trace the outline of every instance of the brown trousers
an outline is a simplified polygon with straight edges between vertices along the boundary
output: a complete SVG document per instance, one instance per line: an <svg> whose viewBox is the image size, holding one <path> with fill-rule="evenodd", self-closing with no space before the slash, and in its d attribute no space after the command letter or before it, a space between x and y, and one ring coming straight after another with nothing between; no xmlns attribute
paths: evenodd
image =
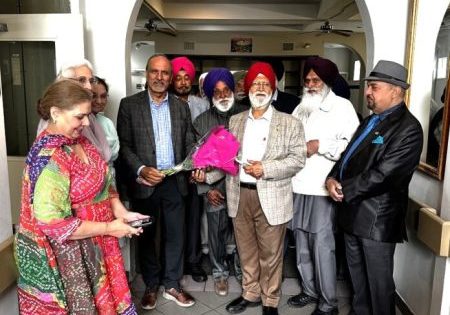
<svg viewBox="0 0 450 315"><path fill-rule="evenodd" d="M243 273L242 286L243 290L242 297L250 301L257 301L261 299L264 306L277 307L280 299L281 293L282 272L283 264L283 245L286 229L286 224L271 226L268 222L262 210L257 192L258 191L245 188L240 188L240 198L237 215L233 220L234 230Z"/></svg>

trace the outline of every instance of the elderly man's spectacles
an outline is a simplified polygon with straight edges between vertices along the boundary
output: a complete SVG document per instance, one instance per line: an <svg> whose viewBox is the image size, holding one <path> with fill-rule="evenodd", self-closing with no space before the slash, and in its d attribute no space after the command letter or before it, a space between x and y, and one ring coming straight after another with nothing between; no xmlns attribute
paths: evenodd
<svg viewBox="0 0 450 315"><path fill-rule="evenodd" d="M266 89L270 87L271 86L269 82L253 82L251 85L252 88L261 88Z"/></svg>
<svg viewBox="0 0 450 315"><path fill-rule="evenodd" d="M97 83L97 79L94 77L88 78L84 76L79 76L81 77L74 78L72 79L77 81L81 84L84 85L88 83L88 82L92 85Z"/></svg>

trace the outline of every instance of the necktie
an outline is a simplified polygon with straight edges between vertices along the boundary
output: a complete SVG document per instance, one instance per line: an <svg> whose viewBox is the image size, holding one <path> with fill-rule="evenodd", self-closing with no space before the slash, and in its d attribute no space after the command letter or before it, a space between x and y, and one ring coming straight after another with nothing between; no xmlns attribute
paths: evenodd
<svg viewBox="0 0 450 315"><path fill-rule="evenodd" d="M380 119L379 115L373 115L370 119L367 125L363 131L353 143L350 148L346 153L343 159L340 170L340 177L342 180L342 174L350 157L351 157L353 153L360 144L380 121Z"/></svg>

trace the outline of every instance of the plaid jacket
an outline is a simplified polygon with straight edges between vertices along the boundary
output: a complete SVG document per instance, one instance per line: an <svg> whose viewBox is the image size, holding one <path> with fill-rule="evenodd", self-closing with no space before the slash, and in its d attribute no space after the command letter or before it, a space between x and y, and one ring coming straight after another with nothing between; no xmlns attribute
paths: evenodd
<svg viewBox="0 0 450 315"><path fill-rule="evenodd" d="M304 166L306 157L306 146L304 132L301 122L290 115L279 112L274 109L270 125L270 130L266 149L262 161L264 175L261 179L257 180L257 190L261 205L269 224L276 225L285 223L291 219L293 214L293 194L291 182L291 178ZM236 216L238 209L240 194L239 174L235 176L227 175L226 180L227 203L229 216L234 217ZM229 129L237 138L242 143L249 112L246 111L231 117Z"/></svg>

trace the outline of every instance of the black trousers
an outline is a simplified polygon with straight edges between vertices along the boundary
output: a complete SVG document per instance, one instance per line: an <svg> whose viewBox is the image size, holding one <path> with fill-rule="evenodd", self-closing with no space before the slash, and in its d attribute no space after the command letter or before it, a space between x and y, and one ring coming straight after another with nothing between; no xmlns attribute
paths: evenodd
<svg viewBox="0 0 450 315"><path fill-rule="evenodd" d="M355 314L362 315L395 315L395 286L393 278L393 261L396 244L365 239L345 233L344 235L347 260L351 279L354 291L352 306Z"/></svg>
<svg viewBox="0 0 450 315"><path fill-rule="evenodd" d="M203 210L203 196L199 196L197 190L196 184L189 184L189 194L185 197L186 203L186 251L185 256L188 264L196 264L200 263L201 257L201 250L200 248L201 244L200 235L201 217Z"/></svg>
<svg viewBox="0 0 450 315"><path fill-rule="evenodd" d="M131 199L132 210L155 217L155 224L143 228L145 232L138 237L138 245L140 269L146 286L150 288L156 288L160 283L160 278L166 289L174 288L179 289L179 281L182 277L183 271L184 225L184 219L185 213L183 196L178 192L176 177L167 177L163 182L157 185L152 195L145 199ZM157 226L157 222L160 222L161 234L161 244L156 243L159 238L156 236ZM157 254L158 248L161 248L161 257L163 261L162 265L164 270L162 270L160 260Z"/></svg>

